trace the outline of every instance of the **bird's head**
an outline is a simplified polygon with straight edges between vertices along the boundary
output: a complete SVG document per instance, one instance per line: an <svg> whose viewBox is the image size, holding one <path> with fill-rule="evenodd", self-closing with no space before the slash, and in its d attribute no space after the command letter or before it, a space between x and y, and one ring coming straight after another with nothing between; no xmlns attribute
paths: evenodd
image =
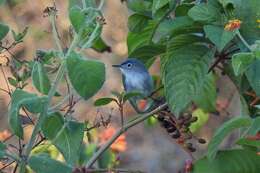
<svg viewBox="0 0 260 173"><path fill-rule="evenodd" d="M128 59L122 63L118 65L113 65L113 67L115 67L119 68L124 76L126 77L130 75L133 76L131 75L147 74L148 72L146 68L142 62L138 60L133 58L130 58Z"/></svg>

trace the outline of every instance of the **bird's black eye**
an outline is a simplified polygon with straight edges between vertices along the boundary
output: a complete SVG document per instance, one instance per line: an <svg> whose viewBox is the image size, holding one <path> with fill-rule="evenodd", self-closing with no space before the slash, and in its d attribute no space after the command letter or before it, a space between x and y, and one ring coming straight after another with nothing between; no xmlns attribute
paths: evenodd
<svg viewBox="0 0 260 173"><path fill-rule="evenodd" d="M131 62L130 64L129 62L127 65L128 68L131 68L132 66Z"/></svg>

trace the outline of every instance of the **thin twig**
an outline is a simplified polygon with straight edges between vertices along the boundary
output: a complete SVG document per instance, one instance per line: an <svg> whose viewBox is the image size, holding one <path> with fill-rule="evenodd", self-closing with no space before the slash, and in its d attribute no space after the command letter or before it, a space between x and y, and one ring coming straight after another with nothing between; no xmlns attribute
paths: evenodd
<svg viewBox="0 0 260 173"><path fill-rule="evenodd" d="M0 168L0 172L1 171L10 166L14 163L16 162L14 161L13 161L9 163Z"/></svg>
<svg viewBox="0 0 260 173"><path fill-rule="evenodd" d="M1 71L3 75L5 81L9 92L11 95L12 92L10 88L9 83L6 76L4 71L2 65L0 65Z"/></svg>
<svg viewBox="0 0 260 173"><path fill-rule="evenodd" d="M246 47L252 52L252 50L250 46L246 41L241 34L239 30L238 29L236 33L239 38Z"/></svg>
<svg viewBox="0 0 260 173"><path fill-rule="evenodd" d="M111 139L100 148L91 158L87 163L86 166L86 168L90 168L103 153L104 152L108 149L119 136L125 132L130 128L143 121L151 116L156 113L162 110L167 107L167 103L165 103L161 105L157 107L157 108L150 112L142 115L139 115L139 117L132 121L131 121L122 127L113 135Z"/></svg>

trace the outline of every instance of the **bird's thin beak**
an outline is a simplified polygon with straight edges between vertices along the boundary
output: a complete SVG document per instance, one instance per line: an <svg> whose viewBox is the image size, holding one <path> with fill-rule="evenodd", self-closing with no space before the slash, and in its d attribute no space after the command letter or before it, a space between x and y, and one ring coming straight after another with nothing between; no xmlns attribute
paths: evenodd
<svg viewBox="0 0 260 173"><path fill-rule="evenodd" d="M112 67L119 68L122 66L120 65L112 65Z"/></svg>

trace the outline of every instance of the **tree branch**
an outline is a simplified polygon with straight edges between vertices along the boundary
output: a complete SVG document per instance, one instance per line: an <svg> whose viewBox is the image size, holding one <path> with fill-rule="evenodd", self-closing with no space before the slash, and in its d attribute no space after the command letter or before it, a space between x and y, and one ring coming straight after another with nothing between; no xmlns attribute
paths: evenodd
<svg viewBox="0 0 260 173"><path fill-rule="evenodd" d="M167 103L164 103L152 111L148 113L144 114L132 121L123 126L113 135L111 139L100 148L88 162L86 165L86 168L90 168L98 159L113 143L119 136L125 132L130 128L143 121L151 116L156 113L166 108L167 107Z"/></svg>

